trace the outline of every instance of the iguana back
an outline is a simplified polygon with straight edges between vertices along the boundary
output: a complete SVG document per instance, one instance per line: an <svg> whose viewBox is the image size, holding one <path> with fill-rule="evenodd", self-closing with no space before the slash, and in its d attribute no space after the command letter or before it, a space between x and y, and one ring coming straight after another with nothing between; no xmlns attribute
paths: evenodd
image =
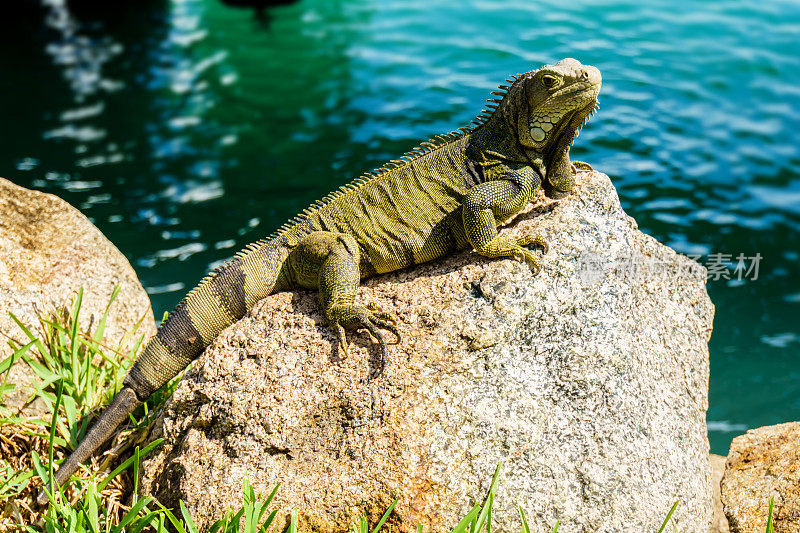
<svg viewBox="0 0 800 533"><path fill-rule="evenodd" d="M420 152L409 154L409 159L395 162L385 169L357 180L329 196L309 211L304 220L295 224L289 231L293 238L315 231L326 231L353 235L361 250L361 277L388 272L433 259L468 244L461 234L458 239L448 233L434 234L434 229L461 207L463 198L471 187L480 182L480 176L468 170L469 161L464 154L470 134L463 134L448 140L441 139L422 148Z"/></svg>

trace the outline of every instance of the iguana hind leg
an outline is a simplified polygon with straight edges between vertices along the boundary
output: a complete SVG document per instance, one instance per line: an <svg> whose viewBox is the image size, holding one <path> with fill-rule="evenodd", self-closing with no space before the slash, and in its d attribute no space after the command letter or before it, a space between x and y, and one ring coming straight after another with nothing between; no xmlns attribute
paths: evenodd
<svg viewBox="0 0 800 533"><path fill-rule="evenodd" d="M400 336L395 324L396 320L391 314L381 310L374 304L365 306L356 304L354 300L360 281L360 251L356 240L350 235L338 233L319 231L310 234L302 239L291 252L288 261L299 285L309 288L318 288L321 302L327 318L337 334L343 352L347 354L348 345L345 330L367 329L378 342L381 350L381 361L371 374L372 378L378 377L388 359L386 341L380 329L391 331L399 342Z"/></svg>

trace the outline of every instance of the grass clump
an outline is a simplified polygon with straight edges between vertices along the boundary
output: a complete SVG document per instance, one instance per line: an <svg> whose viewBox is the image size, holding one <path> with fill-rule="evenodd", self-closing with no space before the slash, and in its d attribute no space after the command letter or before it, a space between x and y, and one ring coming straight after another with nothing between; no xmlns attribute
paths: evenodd
<svg viewBox="0 0 800 533"><path fill-rule="evenodd" d="M109 311L120 291L116 287L99 321L88 319L88 326L81 323L80 316L83 292L79 290L67 305L40 313L37 327L29 327L11 314L25 341L7 339L12 354L0 362L0 470L0 530L12 529L16 524L33 524L44 515L34 503L38 491L44 488L42 472L50 470L77 445L109 399L116 393L142 342L142 337L135 337L142 320L114 346L103 345ZM152 410L160 406L151 401L135 413L128 424L121 427L111 442L113 447L102 457L93 458L89 468L81 467L63 494L65 503L76 504L87 490L96 490L102 508L118 522L128 508L120 502L129 499L132 487L130 475L119 470L100 485L92 473L106 471L110 463L118 458L130 460L133 448L145 439L153 419ZM21 407L12 410L3 403L2 397L16 388L8 380L9 370L13 364L27 365L32 376L29 386L30 394ZM49 413L44 417L30 412Z"/></svg>

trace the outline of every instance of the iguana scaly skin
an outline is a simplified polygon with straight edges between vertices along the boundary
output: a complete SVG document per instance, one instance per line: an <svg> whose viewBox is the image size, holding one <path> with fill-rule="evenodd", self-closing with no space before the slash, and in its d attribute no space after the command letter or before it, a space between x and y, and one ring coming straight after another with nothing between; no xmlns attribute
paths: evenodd
<svg viewBox="0 0 800 533"><path fill-rule="evenodd" d="M511 78L500 89L471 127L438 137L374 172L366 174L314 204L268 238L252 244L204 279L181 301L151 339L124 380L123 387L82 442L56 472L56 482L63 483L141 402L179 373L206 348L223 329L243 317L256 302L273 293L299 287L318 290L324 311L345 352L347 348L346 330L367 329L380 343L381 361L371 374L377 376L387 361L387 348L381 329L397 333L392 315L354 301L361 278L392 271L470 247L489 258L517 257L539 271L537 256L525 246L547 246L538 235L515 240L498 235L497 224L518 213L542 187L550 197L559 198L569 193L575 183L568 150L583 123L594 112L601 83L600 72L573 59L564 60Z"/></svg>

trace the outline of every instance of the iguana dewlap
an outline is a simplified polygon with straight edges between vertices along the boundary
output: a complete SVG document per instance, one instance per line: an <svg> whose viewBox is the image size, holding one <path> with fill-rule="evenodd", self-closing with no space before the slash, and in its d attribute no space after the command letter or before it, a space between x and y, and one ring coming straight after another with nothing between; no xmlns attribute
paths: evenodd
<svg viewBox="0 0 800 533"><path fill-rule="evenodd" d="M63 463L54 477L60 485L109 437L132 410L196 359L223 329L243 317L256 302L273 293L298 287L317 289L328 320L337 333L343 349L347 350L346 330L365 328L380 342L381 362L371 373L376 378L387 361L387 348L381 329L397 333L391 314L354 301L361 278L400 269L470 247L489 258L514 257L524 260L536 271L540 268L537 256L525 247L532 245L547 246L538 235L516 240L498 236L497 224L518 213L542 187L547 195L558 199L569 193L574 184L568 149L580 128L596 108L602 78L597 68L566 59L509 79L484 110L468 128L437 137L375 171L362 176L314 204L268 238L250 245L205 278L181 301L150 340L124 380L123 387L75 451ZM43 493L38 499L43 503L48 499Z"/></svg>

